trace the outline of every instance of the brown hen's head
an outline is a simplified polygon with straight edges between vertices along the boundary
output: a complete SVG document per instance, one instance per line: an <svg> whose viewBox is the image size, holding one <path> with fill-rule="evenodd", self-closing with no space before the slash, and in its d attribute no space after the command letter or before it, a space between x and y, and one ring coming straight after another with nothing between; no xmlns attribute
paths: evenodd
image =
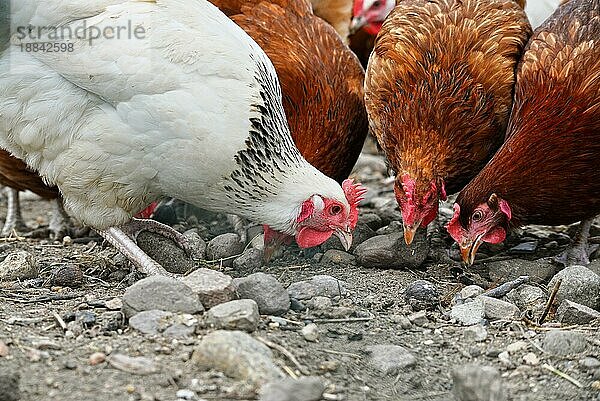
<svg viewBox="0 0 600 401"><path fill-rule="evenodd" d="M483 242L494 244L502 242L506 237L508 229L508 225L512 217L512 213L508 202L494 194L492 194L487 201L478 205L472 210L465 209L461 210L459 203L454 203L454 214L451 220L447 225L447 229L450 235L459 245L461 252L463 262L467 265L472 265L475 259L476 252Z"/></svg>
<svg viewBox="0 0 600 401"><path fill-rule="evenodd" d="M441 180L433 180L429 183L429 187L424 190L418 188L416 180L406 173L397 176L394 190L396 198L401 210L402 215L405 241L408 246L412 243L416 230L420 227L425 227L437 217L439 200L446 200L446 194L444 182Z"/></svg>

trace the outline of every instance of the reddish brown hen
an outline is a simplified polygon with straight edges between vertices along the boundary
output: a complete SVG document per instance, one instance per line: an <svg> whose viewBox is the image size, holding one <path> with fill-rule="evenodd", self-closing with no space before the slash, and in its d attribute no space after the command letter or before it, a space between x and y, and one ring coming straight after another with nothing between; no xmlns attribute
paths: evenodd
<svg viewBox="0 0 600 401"><path fill-rule="evenodd" d="M214 0L215 4L250 35L262 48L274 64L282 87L284 107L294 141L304 157L322 172L340 182L348 177L358 157L368 131L368 123L363 97L364 72L357 58L344 44L334 29L325 22L312 14L309 1L303 0L282 0L272 1L250 0Z"/></svg>
<svg viewBox="0 0 600 401"><path fill-rule="evenodd" d="M45 199L57 199L57 208L51 222L50 228L57 237L64 233L64 219L67 218L64 212L57 187L48 187L38 174L30 170L23 161L10 155L7 151L0 149L0 184L8 187L7 196L7 214L4 226L1 232L2 237L9 235L15 230L20 231L26 228L22 220L19 199L19 191L24 191L28 190L36 194Z"/></svg>
<svg viewBox="0 0 600 401"><path fill-rule="evenodd" d="M410 244L418 227L425 227L437 216L439 200L445 200L447 195L458 191L477 174L502 143L511 105L516 65L531 32L530 26L522 8L512 0L407 0L400 1L384 22L369 63L365 85L366 91L366 103L372 130L396 174L395 193L402 212L406 243Z"/></svg>
<svg viewBox="0 0 600 401"><path fill-rule="evenodd" d="M600 0L570 0L561 6L535 33L531 39L518 69L514 104L508 128L507 141L489 163L460 193L454 207L454 216L447 230L459 244L466 263L472 264L481 242L497 243L503 241L510 226L530 224L559 225L589 219L600 212ZM587 220L582 225L582 233L565 255L565 263L587 263L586 240L591 221Z"/></svg>

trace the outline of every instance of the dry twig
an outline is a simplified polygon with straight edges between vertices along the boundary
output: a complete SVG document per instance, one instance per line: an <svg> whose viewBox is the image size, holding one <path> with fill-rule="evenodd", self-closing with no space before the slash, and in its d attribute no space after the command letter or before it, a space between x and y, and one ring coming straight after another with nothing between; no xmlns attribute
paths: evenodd
<svg viewBox="0 0 600 401"><path fill-rule="evenodd" d="M584 386L577 380L565 373L559 370L548 364L543 364L541 367L570 382L579 388L583 388Z"/></svg>
<svg viewBox="0 0 600 401"><path fill-rule="evenodd" d="M288 358L296 367L303 375L310 375L310 372L300 364L296 357L288 350L284 347L259 336L256 339L271 348L276 350Z"/></svg>
<svg viewBox="0 0 600 401"><path fill-rule="evenodd" d="M542 314L539 319L538 324L543 324L554 303L555 300L559 289L562 282L562 279L558 279L551 293L543 313Z"/></svg>

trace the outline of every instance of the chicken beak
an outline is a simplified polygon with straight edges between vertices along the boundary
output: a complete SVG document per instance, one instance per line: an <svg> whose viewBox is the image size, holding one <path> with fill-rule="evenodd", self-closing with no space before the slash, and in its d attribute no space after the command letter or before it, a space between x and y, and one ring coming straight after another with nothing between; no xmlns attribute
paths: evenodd
<svg viewBox="0 0 600 401"><path fill-rule="evenodd" d="M469 242L463 245L460 245L461 255L463 263L467 266L473 265L476 255L478 249L482 243L482 236L478 236L475 241Z"/></svg>
<svg viewBox="0 0 600 401"><path fill-rule="evenodd" d="M351 21L349 30L350 34L354 34L360 29L367 24L367 21L365 17L361 16L355 16L357 17L353 17Z"/></svg>
<svg viewBox="0 0 600 401"><path fill-rule="evenodd" d="M345 250L345 251L349 251L353 241L353 237L352 233L349 229L345 230L337 229L334 233L335 236L339 238Z"/></svg>
<svg viewBox="0 0 600 401"><path fill-rule="evenodd" d="M413 241L416 231L420 225L420 222L417 223L412 225L408 225L403 223L404 236L405 242L407 245L411 245Z"/></svg>

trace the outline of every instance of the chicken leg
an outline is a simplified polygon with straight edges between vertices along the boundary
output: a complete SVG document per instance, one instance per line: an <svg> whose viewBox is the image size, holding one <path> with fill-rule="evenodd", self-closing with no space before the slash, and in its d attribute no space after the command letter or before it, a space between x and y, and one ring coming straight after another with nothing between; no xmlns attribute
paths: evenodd
<svg viewBox="0 0 600 401"><path fill-rule="evenodd" d="M14 231L26 231L27 227L24 222L22 216L20 207L19 196L19 191L15 189L7 187L5 191L7 199L7 212L5 222L0 234L2 237L6 237L10 235Z"/></svg>
<svg viewBox="0 0 600 401"><path fill-rule="evenodd" d="M567 249L561 254L556 257L556 261L566 266L579 265L586 265L590 263L589 258L589 247L588 240L591 226L593 222L594 217L580 222L578 230Z"/></svg>

